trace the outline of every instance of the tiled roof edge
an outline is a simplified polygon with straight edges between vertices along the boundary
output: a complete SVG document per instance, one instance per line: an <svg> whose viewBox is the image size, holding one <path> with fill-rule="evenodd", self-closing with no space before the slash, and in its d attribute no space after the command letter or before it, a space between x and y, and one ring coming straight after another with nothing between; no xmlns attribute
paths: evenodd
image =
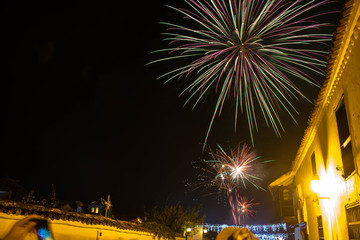
<svg viewBox="0 0 360 240"><path fill-rule="evenodd" d="M22 215L24 216L34 214L38 215L51 220L59 220L83 223L89 225L102 225L116 228L122 230L127 230L141 232L145 232L151 234L150 231L135 223L117 220L110 218L102 216L82 213L70 212L63 212L59 209L51 208L47 208L43 206L39 205L35 205L27 204L6 200L0 200L0 212L7 214Z"/></svg>
<svg viewBox="0 0 360 240"><path fill-rule="evenodd" d="M338 83L332 81L332 77L334 73L336 60L339 56L340 52L344 39L347 28L353 9L354 4L354 0L348 0L345 4L342 12L338 27L336 29L333 36L332 46L328 56L328 62L326 71L325 80L320 90L317 100L315 102L313 110L308 120L308 126L305 131L301 143L294 160L292 164L292 171L296 172L302 161L302 155L309 140L313 138L319 123L319 119L321 112L320 110L327 105L329 100L332 95L334 88L332 87ZM328 92L330 95L327 100Z"/></svg>

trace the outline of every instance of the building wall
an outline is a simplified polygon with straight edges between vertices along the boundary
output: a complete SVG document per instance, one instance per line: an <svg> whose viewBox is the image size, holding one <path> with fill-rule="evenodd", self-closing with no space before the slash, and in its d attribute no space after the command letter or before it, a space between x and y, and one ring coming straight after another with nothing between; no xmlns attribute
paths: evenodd
<svg viewBox="0 0 360 240"><path fill-rule="evenodd" d="M53 232L55 240L65 240L69 239L76 240L94 240L98 239L107 240L152 240L155 238L150 233L126 230L121 230L114 227L105 226L101 225L89 225L78 222L74 222L59 220L50 220L50 226ZM15 222L23 218L25 216L11 215L0 212L0 239L4 238ZM37 236L34 234L27 236L26 240L36 240Z"/></svg>
<svg viewBox="0 0 360 240"><path fill-rule="evenodd" d="M307 231L310 239L319 239L318 216L322 219L325 239L349 239L346 211L347 206L359 204L360 200L360 96L360 43L359 39L360 23L360 0L348 1L348 6L352 6L347 18L342 20L343 28L339 29L343 38L337 43L341 45L337 50L337 54L326 86L323 87L313 114L294 162L290 171L293 178L289 186L293 188L297 198L296 203L297 213L302 216L297 216L298 222L305 221L307 225ZM338 104L343 94L345 103L351 139L353 157L355 164L355 171L344 179L344 172L336 115ZM310 188L311 180L321 180L322 188L317 192ZM313 175L311 157L314 152L317 174Z"/></svg>

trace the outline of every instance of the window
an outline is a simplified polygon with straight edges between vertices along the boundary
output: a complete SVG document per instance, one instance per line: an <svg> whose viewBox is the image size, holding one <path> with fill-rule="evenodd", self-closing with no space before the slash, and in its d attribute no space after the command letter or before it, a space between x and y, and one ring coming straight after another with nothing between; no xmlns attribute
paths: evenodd
<svg viewBox="0 0 360 240"><path fill-rule="evenodd" d="M91 211L93 214L94 212L94 208L92 206Z"/></svg>
<svg viewBox="0 0 360 240"><path fill-rule="evenodd" d="M348 224L349 238L350 240L355 239L360 239L360 207L358 204L357 206L349 207L347 207L346 212L347 220Z"/></svg>
<svg viewBox="0 0 360 240"><path fill-rule="evenodd" d="M347 178L355 169L355 165L353 157L352 149L350 132L349 129L346 108L344 102L344 97L342 96L337 109L336 112L336 117L339 137L342 157L344 173L344 178Z"/></svg>
<svg viewBox="0 0 360 240"><path fill-rule="evenodd" d="M313 176L318 176L317 171L316 162L315 155L315 151L311 156L311 160L312 172Z"/></svg>
<svg viewBox="0 0 360 240"><path fill-rule="evenodd" d="M280 201L281 207L281 212L282 218L296 217L295 216L295 208L293 198L293 193L291 189L285 188L281 191L281 203Z"/></svg>
<svg viewBox="0 0 360 240"><path fill-rule="evenodd" d="M284 189L283 192L283 199L284 201L288 201L290 197L289 192L289 190L288 189Z"/></svg>
<svg viewBox="0 0 360 240"><path fill-rule="evenodd" d="M324 233L323 228L322 217L321 215L317 217L318 226L319 238L320 240L324 239Z"/></svg>
<svg viewBox="0 0 360 240"><path fill-rule="evenodd" d="M99 213L99 208L96 208L95 211L95 213Z"/></svg>

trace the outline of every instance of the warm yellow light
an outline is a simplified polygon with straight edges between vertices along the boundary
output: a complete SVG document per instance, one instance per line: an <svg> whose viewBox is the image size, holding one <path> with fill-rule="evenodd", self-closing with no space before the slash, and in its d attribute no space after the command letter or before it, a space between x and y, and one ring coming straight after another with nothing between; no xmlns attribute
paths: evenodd
<svg viewBox="0 0 360 240"><path fill-rule="evenodd" d="M203 232L206 233L209 231L206 229L204 229Z"/></svg>
<svg viewBox="0 0 360 240"><path fill-rule="evenodd" d="M349 136L345 141L342 146L344 149L346 147L351 140L351 136Z"/></svg>
<svg viewBox="0 0 360 240"><path fill-rule="evenodd" d="M312 180L310 183L310 187L312 191L318 195L320 199L326 199L324 198L335 200L343 190L344 188L344 183L341 178L340 178L333 173L333 171L328 171L328 173L326 173L320 177L322 179L318 180Z"/></svg>
<svg viewBox="0 0 360 240"><path fill-rule="evenodd" d="M188 231L186 232L191 232L192 229L190 228L185 229Z"/></svg>
<svg viewBox="0 0 360 240"><path fill-rule="evenodd" d="M320 180L311 180L310 185L311 190L317 194L319 201L321 198L321 205L324 210L331 216L334 214L339 205L340 197L345 191L345 183L343 179L335 169L333 165L330 164L326 170L326 172L319 172L319 176Z"/></svg>
<svg viewBox="0 0 360 240"><path fill-rule="evenodd" d="M320 191L321 193L323 186L321 185L323 185L321 181L322 180L312 180L310 183L310 187L313 192L319 194L320 194Z"/></svg>

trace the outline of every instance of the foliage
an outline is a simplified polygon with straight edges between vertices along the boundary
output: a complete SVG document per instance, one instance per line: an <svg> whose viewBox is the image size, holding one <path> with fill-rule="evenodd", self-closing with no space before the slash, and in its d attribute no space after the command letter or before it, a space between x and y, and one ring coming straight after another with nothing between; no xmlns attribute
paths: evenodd
<svg viewBox="0 0 360 240"><path fill-rule="evenodd" d="M54 184L51 184L51 195L50 206L53 208L55 208L57 205L58 204L56 198L56 192Z"/></svg>
<svg viewBox="0 0 360 240"><path fill-rule="evenodd" d="M179 202L174 206L166 206L160 210L158 206L156 206L149 212L145 212L145 216L146 220L144 223L144 227L150 230L155 236L170 239L174 239L176 234L183 234L188 227L194 227L196 223L204 223L205 216L200 217L200 207L195 207L188 209L184 208Z"/></svg>

